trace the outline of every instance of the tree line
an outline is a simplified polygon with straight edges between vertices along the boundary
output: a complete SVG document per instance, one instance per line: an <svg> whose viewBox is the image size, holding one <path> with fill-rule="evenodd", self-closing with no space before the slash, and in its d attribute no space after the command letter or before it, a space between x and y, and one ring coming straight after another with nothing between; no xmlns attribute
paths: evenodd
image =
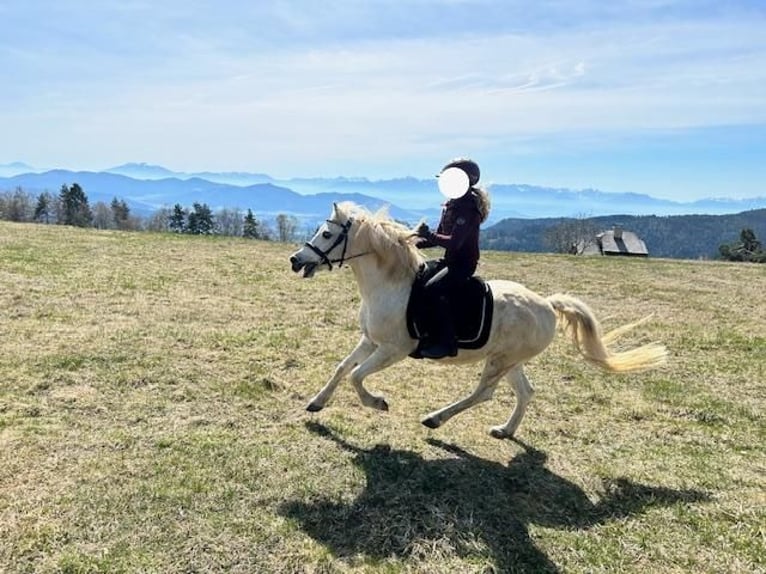
<svg viewBox="0 0 766 574"><path fill-rule="evenodd" d="M575 255L581 255L590 246L594 244L599 230L598 226L592 221L584 217L563 221L546 229L543 233L543 242L557 253L565 253ZM766 263L766 252L752 228L743 228L740 232L739 241L720 244L718 250L721 259L731 261Z"/></svg>
<svg viewBox="0 0 766 574"><path fill-rule="evenodd" d="M766 237L766 209L756 209L735 214L717 215L682 215L666 216L644 215L640 216L620 215L590 217L583 215L573 218L505 219L481 232L481 249L503 250L525 252L551 252L571 253L578 252L599 233L619 225L624 229L636 233L646 244L650 257L659 257L689 259L730 259L758 261L757 257L746 259L747 252L753 247L747 238L743 241L742 232L749 230L756 242L758 237ZM723 246L734 246L728 253Z"/></svg>
<svg viewBox="0 0 766 574"><path fill-rule="evenodd" d="M578 254L593 241L597 232L615 224L635 232L645 241L651 256L683 258L719 258L733 261L766 262L766 252L756 234L766 235L766 209L721 216L693 215L659 217L655 216L614 216L536 219L506 219L481 232L481 249L529 252L554 252ZM13 191L0 193L0 219L14 221L136 231L147 231L202 235L220 235L289 242L311 235L314 229L299 230L298 218L280 213L271 225L256 218L251 209L224 208L215 212L205 203L194 203L190 208L179 205L160 208L145 218L134 215L125 201L115 197L110 203L98 202L91 205L85 192L79 184L63 185L57 195L46 191L35 196L18 187ZM741 229L737 241L734 229Z"/></svg>
<svg viewBox="0 0 766 574"><path fill-rule="evenodd" d="M275 219L274 228L257 218L249 208L246 212L235 208L224 208L215 212L205 203L196 202L189 208L176 203L173 207L163 207L146 217L135 216L126 202L116 197L109 203L99 202L91 205L85 192L79 184L63 185L57 195L46 191L35 195L24 191L20 186L9 192L0 192L0 219L9 221L67 225L100 229L112 229L132 231L148 231L200 235L220 235L286 242L294 241L299 236L299 224L296 217L280 213Z"/></svg>

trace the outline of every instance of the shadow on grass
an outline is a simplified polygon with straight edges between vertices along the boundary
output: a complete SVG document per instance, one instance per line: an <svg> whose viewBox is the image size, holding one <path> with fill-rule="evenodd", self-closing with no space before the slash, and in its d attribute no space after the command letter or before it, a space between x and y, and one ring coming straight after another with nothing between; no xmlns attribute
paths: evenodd
<svg viewBox="0 0 766 574"><path fill-rule="evenodd" d="M594 504L579 486L546 469L546 454L518 441L525 450L513 458L507 466L476 457L456 446L435 440L427 441L456 457L429 461L417 454L380 445L366 450L349 443L328 427L314 423L306 423L309 430L328 439L355 455L354 462L366 473L366 487L355 500L348 502L334 500L296 501L284 503L279 511L297 522L306 533L340 557L365 556L374 560L391 557L432 559L441 552L462 556L488 559L498 572L559 572L558 567L534 544L527 527L532 524L557 529L579 530L638 514L651 507L708 500L707 494L692 490L675 490L638 484L625 479L605 482L603 498Z"/></svg>

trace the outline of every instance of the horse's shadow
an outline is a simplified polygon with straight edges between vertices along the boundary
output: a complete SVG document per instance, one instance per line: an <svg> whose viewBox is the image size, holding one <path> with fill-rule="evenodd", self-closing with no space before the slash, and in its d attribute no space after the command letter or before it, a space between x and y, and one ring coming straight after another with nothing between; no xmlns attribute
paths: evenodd
<svg viewBox="0 0 766 574"><path fill-rule="evenodd" d="M561 529L583 529L640 513L653 506L663 506L707 500L708 496L696 490L675 490L638 484L625 479L605 481L603 497L595 503L574 483L553 473L544 466L548 455L516 440L525 450L513 458L507 466L479 458L456 446L432 439L428 442L456 457L429 461L417 454L380 445L366 450L352 445L326 426L308 422L308 430L327 438L355 455L354 461L366 474L366 488L353 500L292 501L283 504L279 512L299 523L303 530L338 556L351 557L362 555L372 560L425 556L440 551L490 561L497 572L559 572L558 568L530 538L529 525Z"/></svg>

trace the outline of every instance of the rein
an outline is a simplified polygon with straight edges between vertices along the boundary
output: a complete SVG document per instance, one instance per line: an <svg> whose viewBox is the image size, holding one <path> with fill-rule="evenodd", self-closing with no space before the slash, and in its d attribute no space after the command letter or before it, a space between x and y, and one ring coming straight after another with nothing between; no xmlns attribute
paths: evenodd
<svg viewBox="0 0 766 574"><path fill-rule="evenodd" d="M333 270L333 263L337 263L340 269L345 261L370 254L366 252L346 257L350 229L353 223L353 219L349 218L347 222L343 224L327 219L327 223L337 225L341 228L341 232L331 246L325 252L307 241L304 245L314 252L321 260L321 265L327 265L329 270ZM340 258L330 259L329 254L342 243L343 243L343 248Z"/></svg>

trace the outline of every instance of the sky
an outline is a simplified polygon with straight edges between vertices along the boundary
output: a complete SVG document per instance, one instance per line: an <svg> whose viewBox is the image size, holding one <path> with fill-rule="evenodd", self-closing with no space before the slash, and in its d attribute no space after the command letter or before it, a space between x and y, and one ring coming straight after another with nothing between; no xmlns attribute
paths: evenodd
<svg viewBox="0 0 766 574"><path fill-rule="evenodd" d="M129 162L147 162L178 171L243 171L265 173L277 178L304 177L430 178L454 156L468 156L480 163L483 183L511 183L644 194L683 202L705 197L740 198L766 196L766 3L762 0L535 0L260 0L256 1L144 0L0 0L0 164L22 161L35 167L98 170Z"/></svg>

